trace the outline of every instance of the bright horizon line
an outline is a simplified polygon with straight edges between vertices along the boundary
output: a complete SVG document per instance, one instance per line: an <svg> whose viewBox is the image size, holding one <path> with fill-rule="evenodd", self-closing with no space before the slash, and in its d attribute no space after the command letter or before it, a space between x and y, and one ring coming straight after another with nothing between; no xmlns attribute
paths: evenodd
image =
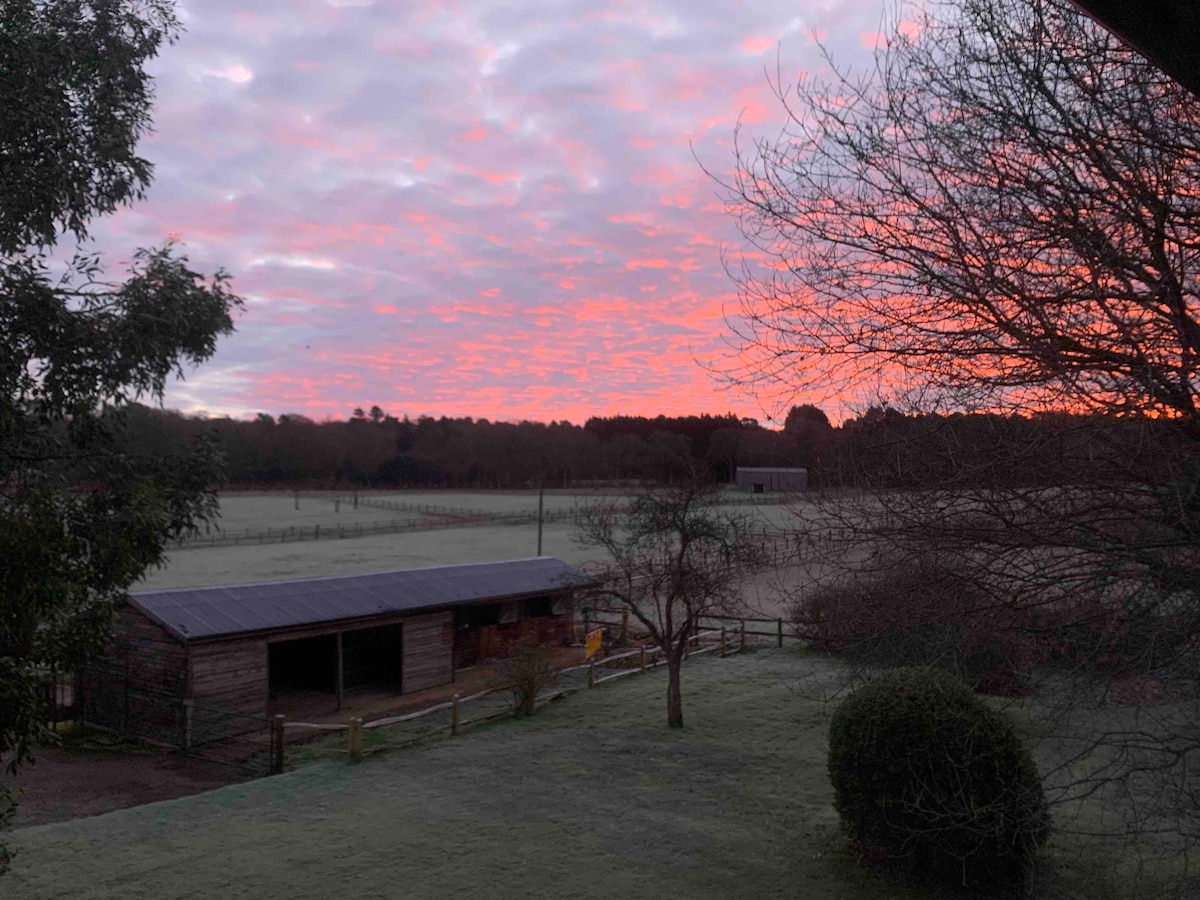
<svg viewBox="0 0 1200 900"><path fill-rule="evenodd" d="M395 412L386 408L381 404L371 404L380 406L386 415L415 422L422 418L459 420L468 418L476 422L484 420L490 423L505 424L548 424L555 422L581 426L593 418L605 419L623 417L653 419L660 417L671 419L708 416L714 418L721 418L727 415L735 415L741 420L753 418L760 427L769 428L776 425L775 421L764 416L749 416L740 414L733 410L720 413L710 411L674 413L661 412L652 414L623 412L607 413L590 413L579 421L569 417L542 419L485 415L418 412ZM282 415L302 415L318 424L350 421L352 414L328 414L319 418L311 413L292 409L276 412L262 409L252 410L218 410L203 408L182 409L164 406L151 406L155 411L178 414L185 417L199 419L228 419L245 422L253 421L259 414L267 414L277 420ZM370 406L362 406L363 412L369 412Z"/></svg>

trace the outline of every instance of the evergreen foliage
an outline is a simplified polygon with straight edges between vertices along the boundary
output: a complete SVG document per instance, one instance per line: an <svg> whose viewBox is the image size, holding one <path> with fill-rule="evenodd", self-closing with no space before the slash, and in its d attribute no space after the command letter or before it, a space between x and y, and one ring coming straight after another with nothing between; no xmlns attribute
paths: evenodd
<svg viewBox="0 0 1200 900"><path fill-rule="evenodd" d="M975 886L1020 875L1051 831L1048 810L1034 761L1010 723L951 674L932 668L905 667L885 671L852 693L837 710L830 725L828 767L843 828L867 859L898 864L914 873Z"/></svg>

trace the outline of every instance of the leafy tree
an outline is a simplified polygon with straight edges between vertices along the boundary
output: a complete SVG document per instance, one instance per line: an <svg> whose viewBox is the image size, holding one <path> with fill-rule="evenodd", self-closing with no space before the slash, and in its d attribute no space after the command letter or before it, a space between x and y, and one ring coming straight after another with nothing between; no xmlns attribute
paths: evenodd
<svg viewBox="0 0 1200 900"><path fill-rule="evenodd" d="M761 565L765 559L763 545L753 535L751 518L719 508L721 487L694 479L652 489L633 498L631 503L601 502L584 507L575 540L581 546L604 549L610 558L593 596L618 604L636 618L663 653L668 667L668 726L683 727L683 716L680 672L687 642L696 634L703 616L735 612L741 605L741 579L744 573Z"/></svg>
<svg viewBox="0 0 1200 900"><path fill-rule="evenodd" d="M749 386L789 394L820 389L859 401L883 388L899 407L876 409L845 427L843 437L897 463L890 474L879 465L860 485L880 489L857 497L823 499L821 517L847 539L822 548L823 574L855 585L935 555L981 592L980 615L1002 610L1044 662L1072 663L1083 693L1071 694L1062 681L1040 697L1077 703L1127 676L1194 678L1200 671L1200 552L1194 512L1200 465L1200 101L1063 0L963 0L894 23L868 73L806 80L779 95L792 121L781 137L741 147L729 201L766 265L741 270L742 322L734 378ZM1059 801L1134 789L1139 780L1169 778L1131 818L1160 815L1200 835L1200 806L1187 774L1200 759L1200 738L1163 716L1139 734L1065 732L1090 720L1061 708L1044 723L1089 760L1057 759L1052 793ZM919 408L1016 412L1026 417L980 417L968 447L954 420L904 415ZM924 477L921 491L886 491ZM1094 416L1048 417L1064 410ZM1057 446L1070 451L1051 465Z"/></svg>
<svg viewBox="0 0 1200 900"><path fill-rule="evenodd" d="M115 607L146 568L161 561L166 543L212 518L219 459L212 439L201 439L182 457L150 456L121 443L127 403L146 395L160 400L168 377L212 356L218 336L232 331L231 311L240 304L223 271L206 278L171 246L136 251L123 280L110 279L98 256L79 251L53 274L50 253L59 238L86 239L91 219L141 197L151 178L151 164L135 154L135 144L150 125L151 84L143 66L180 31L170 4L163 2L89 2L81 0L15 0L0 7L0 260L0 531L0 759L14 775L45 735L39 686L45 670L71 671L103 643ZM0 800L0 822L12 809L8 792ZM0 871L9 859L0 849Z"/></svg>

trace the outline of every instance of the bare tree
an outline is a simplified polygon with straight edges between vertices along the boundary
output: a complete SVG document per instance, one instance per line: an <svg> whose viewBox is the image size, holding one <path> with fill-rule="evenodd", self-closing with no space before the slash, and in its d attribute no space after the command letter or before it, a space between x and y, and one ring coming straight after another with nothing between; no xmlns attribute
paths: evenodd
<svg viewBox="0 0 1200 900"><path fill-rule="evenodd" d="M1062 751L1047 771L1064 802L1153 780L1141 793L1137 827L1173 830L1190 814L1194 840L1199 792L1189 771L1200 761L1200 738L1192 718L1161 714L1110 726L1090 714L1129 676L1177 682L1176 701L1194 704L1200 652L1200 280L1200 101L1063 0L967 0L899 10L869 72L773 84L791 119L780 137L739 146L728 199L752 248L735 271L741 298L725 377L774 398L822 394L853 403L882 390L900 409L998 412L996 439L981 451L961 447L952 429L882 433L875 455L897 454L909 491L865 479L856 495L824 498L818 519L827 529L815 577L837 591L808 590L802 610L811 620L856 606L861 621L892 635L911 635L912 621L883 629L879 618L894 609L897 572L938 568L943 597L972 601L950 611L990 634L1007 634L1031 654L1022 665L1044 676L1042 698L1056 701L1043 720L1060 731ZM1096 414L1034 431L1007 427L1017 416L1050 415L1056 410ZM912 595L931 604L929 589Z"/></svg>
<svg viewBox="0 0 1200 900"><path fill-rule="evenodd" d="M698 630L702 617L733 612L740 607L742 575L765 561L763 542L753 533L749 516L719 509L721 487L694 479L652 489L628 501L604 501L583 507L575 541L582 546L605 549L611 558L597 574L600 582L589 591L593 597L605 599L630 612L664 654L668 671L668 726L683 727L683 716L680 671L687 643Z"/></svg>
<svg viewBox="0 0 1200 900"><path fill-rule="evenodd" d="M1062 0L968 0L935 6L938 17L903 8L916 21L897 25L877 52L875 69L861 78L840 71L831 80L803 79L793 88L773 84L791 119L781 137L740 146L729 201L753 249L738 273L741 301L728 377L776 394L782 389L846 396L875 388L916 391L954 405L1028 410L1057 407L1195 417L1200 327L1196 311L1200 216L1200 101Z"/></svg>
<svg viewBox="0 0 1200 900"><path fill-rule="evenodd" d="M511 694L513 715L517 718L535 715L537 699L542 690L556 683L557 677L550 651L530 638L522 638L517 642L513 656L501 663L498 674L490 686L498 690L506 690Z"/></svg>

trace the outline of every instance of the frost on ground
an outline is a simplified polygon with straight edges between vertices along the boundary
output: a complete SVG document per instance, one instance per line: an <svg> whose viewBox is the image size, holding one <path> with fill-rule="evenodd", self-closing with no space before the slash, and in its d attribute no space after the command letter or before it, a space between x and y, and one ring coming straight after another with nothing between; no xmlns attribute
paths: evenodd
<svg viewBox="0 0 1200 900"><path fill-rule="evenodd" d="M839 832L825 765L827 723L845 685L841 670L827 659L791 647L761 648L724 659L706 655L687 662L683 680L686 729L665 728L665 674L659 671L596 686L549 705L534 718L480 726L456 738L435 739L358 764L325 763L187 798L14 833L18 861L2 887L12 900L201 897L321 898L345 894L431 898L452 896L613 898L913 898L931 895L891 883L855 862ZM1163 897L1150 869L1122 877L1119 857L1070 837L1052 845L1035 897Z"/></svg>
<svg viewBox="0 0 1200 900"><path fill-rule="evenodd" d="M798 690L812 666L796 650L762 650L739 657L694 659L684 671L686 730L673 733L666 728L662 673L624 679L552 704L532 720L501 723L355 765L325 764L195 797L17 833L18 865L4 886L8 898L170 898L204 896L323 897L341 895L349 884L365 895L389 895L387 885L403 885L405 898L465 896L484 890L496 897L796 897L863 897L913 896L858 868L842 846L824 772L824 736L830 707L808 689Z"/></svg>

